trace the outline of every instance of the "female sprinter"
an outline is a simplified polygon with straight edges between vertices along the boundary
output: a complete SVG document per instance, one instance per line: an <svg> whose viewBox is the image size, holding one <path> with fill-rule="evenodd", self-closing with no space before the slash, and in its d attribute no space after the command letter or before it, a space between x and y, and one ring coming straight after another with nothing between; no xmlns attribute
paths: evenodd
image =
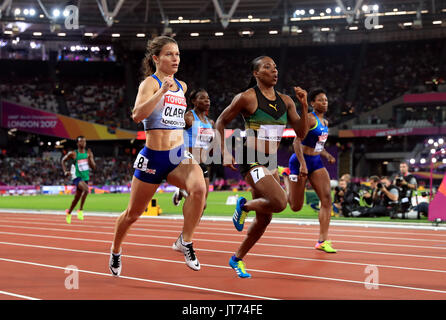
<svg viewBox="0 0 446 320"><path fill-rule="evenodd" d="M214 138L214 122L207 117L210 107L210 99L206 89L200 88L191 92L190 96L190 100L194 107L184 115L186 124L184 134L185 145L188 149L188 150L198 162L202 170L206 184L206 200L208 195L209 185L209 168L207 160L207 153ZM177 188L172 197L172 201L175 206L178 206L183 197L187 197L187 193L184 190ZM204 208L206 208L206 202Z"/></svg>
<svg viewBox="0 0 446 320"><path fill-rule="evenodd" d="M178 45L174 39L164 36L160 36L149 42L144 63L146 79L140 85L132 115L133 120L137 123L143 122L146 133L145 147L140 151L134 163L135 172L132 181L130 199L127 209L117 218L109 266L113 276L119 276L122 268L121 257L121 245L130 227L144 211L163 179L169 183L186 190L189 194L183 206L184 223L182 233L175 244L184 254L187 266L194 270L200 270L200 265L192 245L192 238L204 207L206 190L205 183L201 169L184 148L183 139L184 116L186 108L186 100L184 94L187 88L185 83L174 78L174 74L178 71L180 59Z"/></svg>
<svg viewBox="0 0 446 320"><path fill-rule="evenodd" d="M249 211L255 211L256 215L248 230L247 234L237 251L229 260L229 264L236 272L240 278L250 278L250 274L246 272L244 264L242 260L249 251L264 233L272 218L272 214L283 211L287 205L287 195L280 185L277 170L277 149L288 121L298 136L304 138L308 130L307 116L308 110L306 91L298 87L294 88L297 97L302 105L302 118L297 114L295 104L289 96L277 92L274 87L277 83L278 73L275 62L270 57L260 56L252 61L252 74L256 85L235 96L232 102L222 113L216 121L216 127L224 156L224 164L235 170L235 160L232 156L231 151L225 148L224 129L239 113L245 118L246 138L243 147L243 160L238 167L242 176L251 186L253 200L248 201L242 197L238 198L233 220L235 226L238 231L242 231L245 219ZM236 148L235 152L236 158L240 150Z"/></svg>
<svg viewBox="0 0 446 320"><path fill-rule="evenodd" d="M320 230L319 239L315 246L316 249L322 250L328 253L336 253L336 250L331 246L331 241L327 239L331 215L332 202L329 175L321 160L321 156L325 157L331 164L335 163L335 158L324 149L324 145L328 137L328 121L324 119L324 115L327 111L328 107L328 101L325 90L320 89L315 89L309 92L309 99L314 111L308 115L310 129L304 140L300 137L296 137L293 143L294 153L289 160L289 177L284 173L284 180L288 196L288 201L292 210L297 211L301 211L304 201L305 185L308 177L311 184L319 198L321 203L319 214Z"/></svg>

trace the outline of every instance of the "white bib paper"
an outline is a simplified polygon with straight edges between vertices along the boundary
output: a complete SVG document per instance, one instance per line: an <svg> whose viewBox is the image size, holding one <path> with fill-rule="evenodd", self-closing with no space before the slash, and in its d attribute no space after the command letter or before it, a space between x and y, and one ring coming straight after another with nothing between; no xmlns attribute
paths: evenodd
<svg viewBox="0 0 446 320"><path fill-rule="evenodd" d="M280 142L282 138L285 125L261 125L259 129L257 131L257 139L263 140L270 141Z"/></svg>
<svg viewBox="0 0 446 320"><path fill-rule="evenodd" d="M253 179L255 185L255 183L256 183L264 177L265 177L265 173L264 172L263 167L257 167L250 171L250 173Z"/></svg>
<svg viewBox="0 0 446 320"><path fill-rule="evenodd" d="M204 149L208 149L209 146L214 137L214 130L211 128L198 128L197 133L195 144L195 147L203 148Z"/></svg>
<svg viewBox="0 0 446 320"><path fill-rule="evenodd" d="M80 159L80 161L79 159L77 163L78 165L78 170L81 171L85 171L89 170L88 159Z"/></svg>
<svg viewBox="0 0 446 320"><path fill-rule="evenodd" d="M178 97L180 96L166 94L164 97L164 107L162 113L161 123L167 126L180 127L185 127L185 122L184 117L187 106L185 97Z"/></svg>
<svg viewBox="0 0 446 320"><path fill-rule="evenodd" d="M133 168L140 170L145 172L147 170L147 166L149 161L150 160L141 154L138 154L138 155L134 163Z"/></svg>
<svg viewBox="0 0 446 320"><path fill-rule="evenodd" d="M325 133L320 136L319 135L319 140L316 144L314 150L316 152L322 152L324 149L324 145L327 140L328 136L328 133Z"/></svg>

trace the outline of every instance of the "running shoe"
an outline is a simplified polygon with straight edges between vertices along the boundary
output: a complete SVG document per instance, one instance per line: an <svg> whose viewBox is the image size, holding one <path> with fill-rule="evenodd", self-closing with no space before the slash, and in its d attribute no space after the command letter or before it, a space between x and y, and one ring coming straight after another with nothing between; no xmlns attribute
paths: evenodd
<svg viewBox="0 0 446 320"><path fill-rule="evenodd" d="M317 203L311 203L310 206L313 210L318 211L321 209L319 208Z"/></svg>
<svg viewBox="0 0 446 320"><path fill-rule="evenodd" d="M325 240L325 241L321 243L317 242L315 246L315 249L321 250L326 252L329 253L335 253L338 251L332 247L332 244L330 240Z"/></svg>
<svg viewBox="0 0 446 320"><path fill-rule="evenodd" d="M183 197L185 197L187 194L184 190L177 188L172 197L172 201L175 206L179 206L180 203Z"/></svg>
<svg viewBox="0 0 446 320"><path fill-rule="evenodd" d="M84 220L83 211L84 210L78 210L77 213L77 218L80 220Z"/></svg>
<svg viewBox="0 0 446 320"><path fill-rule="evenodd" d="M231 257L229 261L229 266L231 266L236 272L239 278L251 278L251 274L247 273L246 271L244 262L241 260L237 261L233 260L233 257Z"/></svg>
<svg viewBox="0 0 446 320"><path fill-rule="evenodd" d="M176 251L183 252L187 266L196 271L200 270L201 267L199 262L195 254L192 243L185 245L183 245L182 240L182 235L180 235L180 236L175 242L172 246L172 249Z"/></svg>
<svg viewBox="0 0 446 320"><path fill-rule="evenodd" d="M289 176L290 174L290 169L287 167L278 166L278 172L279 176Z"/></svg>
<svg viewBox="0 0 446 320"><path fill-rule="evenodd" d="M118 277L120 276L122 267L121 258L121 254L117 254L111 253L109 264L109 268L113 276Z"/></svg>
<svg viewBox="0 0 446 320"><path fill-rule="evenodd" d="M243 210L243 207L247 201L244 197L238 197L237 202L234 214L232 219L235 227L238 231L242 231L244 226L245 218L247 217L248 213L248 212Z"/></svg>
<svg viewBox="0 0 446 320"><path fill-rule="evenodd" d="M173 242L172 249L179 252L183 252L182 251L180 247L181 240L182 236L182 234L180 234L180 235L174 243Z"/></svg>
<svg viewBox="0 0 446 320"><path fill-rule="evenodd" d="M68 209L65 210L66 216L66 220L67 224L71 224L71 214L70 214Z"/></svg>

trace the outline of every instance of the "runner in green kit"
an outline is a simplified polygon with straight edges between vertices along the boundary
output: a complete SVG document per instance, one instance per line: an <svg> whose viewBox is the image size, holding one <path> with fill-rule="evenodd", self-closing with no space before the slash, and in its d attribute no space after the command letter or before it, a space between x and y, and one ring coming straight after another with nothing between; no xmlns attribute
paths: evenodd
<svg viewBox="0 0 446 320"><path fill-rule="evenodd" d="M76 191L75 196L71 204L70 208L66 210L66 220L69 225L71 222L71 213L76 206L79 200L81 200L79 208L77 212L77 216L79 220L83 220L83 207L89 192L88 184L90 172L90 169L96 169L96 165L93 154L90 149L86 150L86 140L84 136L79 136L77 139L77 150L71 151L62 158L61 163L62 168L66 177L71 175L73 180L72 184L76 185ZM68 159L75 160L71 170L68 171L65 164Z"/></svg>

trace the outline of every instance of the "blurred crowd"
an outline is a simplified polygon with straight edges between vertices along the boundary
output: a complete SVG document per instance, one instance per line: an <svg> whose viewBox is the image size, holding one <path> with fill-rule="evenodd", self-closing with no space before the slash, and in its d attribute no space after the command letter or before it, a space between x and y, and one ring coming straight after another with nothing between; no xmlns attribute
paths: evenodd
<svg viewBox="0 0 446 320"><path fill-rule="evenodd" d="M123 108L123 103L125 92L125 88L123 84L104 84L100 85L92 84L86 85L81 84L71 87L65 88L64 95L70 117L72 117L109 126L128 127L130 119L126 118L122 120L121 111Z"/></svg>
<svg viewBox="0 0 446 320"><path fill-rule="evenodd" d="M0 180L0 185L18 186L19 185L58 185L71 184L70 178L64 178L60 162L56 161L50 157L42 157L17 157L11 158L7 157L0 159L0 169L2 173ZM99 157L95 159L98 170L91 173L90 179L90 183L94 185L126 185L130 183L133 173L132 163L126 158L118 157Z"/></svg>
<svg viewBox="0 0 446 320"><path fill-rule="evenodd" d="M439 54L443 49L443 41L431 40L379 44L369 43L361 56L361 45L334 45L329 47L290 47L284 56L280 48L207 50L205 62L201 50L182 51L182 62L177 77L188 84L189 92L197 88L204 82L212 103L209 115L214 121L236 94L246 89L251 77L250 63L254 57L261 55L270 55L280 65L278 89L294 98L293 86L298 85L308 90L314 87L322 87L328 92L329 106L327 117L331 125L337 124L358 113L369 111L406 93L430 90L426 83L436 77L445 77ZM134 98L129 92L124 75L124 68L116 63L107 72L107 66L102 63L99 67L100 73L98 77L90 76L94 70L84 71L86 78L76 77L76 66L69 66L73 70L65 71L59 86L51 82L47 76L20 79L14 83L8 78L0 78L0 96L26 105L53 112L61 112L60 104L64 104L69 116L106 125L127 128L136 128L129 117L130 105ZM135 84L131 91L135 95L140 74L141 56L135 54L132 61ZM243 126L243 120L240 115L228 127L235 128ZM356 74L357 65L361 65L360 73ZM94 63L82 63L94 67ZM373 123L379 123L379 119L373 119Z"/></svg>

